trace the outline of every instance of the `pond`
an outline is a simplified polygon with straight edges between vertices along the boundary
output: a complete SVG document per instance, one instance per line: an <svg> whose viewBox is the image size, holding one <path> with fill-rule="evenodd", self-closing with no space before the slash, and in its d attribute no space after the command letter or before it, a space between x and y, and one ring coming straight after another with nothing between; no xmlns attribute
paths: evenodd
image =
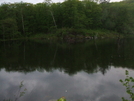
<svg viewBox="0 0 134 101"><path fill-rule="evenodd" d="M10 99L14 100L19 92L24 91L25 87L27 89L25 93L22 97L18 98L18 101L55 101L52 99L57 99L63 96L69 101L121 101L121 98L124 97L128 98L125 88L119 81L121 79L125 79L125 70L129 70L130 76L134 76L134 39L119 39L121 40L113 39L98 39L96 40L92 40L86 41L79 43L69 43L61 41L53 42L51 40L47 41L42 40L30 41L14 41L0 42L0 101L2 101L5 99ZM24 87L18 92L20 84L23 80Z"/></svg>

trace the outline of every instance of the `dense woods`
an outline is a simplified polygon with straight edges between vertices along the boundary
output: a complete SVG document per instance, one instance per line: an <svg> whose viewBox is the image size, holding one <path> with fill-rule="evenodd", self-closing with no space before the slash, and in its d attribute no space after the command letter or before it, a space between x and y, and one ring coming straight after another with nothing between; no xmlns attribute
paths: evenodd
<svg viewBox="0 0 134 101"><path fill-rule="evenodd" d="M10 39L23 37L27 37L40 34L47 35L51 35L51 32L52 33L59 37L64 37L64 36L69 34L74 35L79 35L86 36L87 34L91 36L92 34L97 35L93 31L98 31L97 34L99 34L99 30L112 31L117 33L126 34L124 35L133 34L134 32L134 1L132 0L127 0L119 2L110 2L105 0L97 1L85 0L81 1L75 0L67 0L61 3L54 3L50 1L46 1L42 3L33 4L29 3L22 2L16 3L4 3L0 5L0 39Z"/></svg>

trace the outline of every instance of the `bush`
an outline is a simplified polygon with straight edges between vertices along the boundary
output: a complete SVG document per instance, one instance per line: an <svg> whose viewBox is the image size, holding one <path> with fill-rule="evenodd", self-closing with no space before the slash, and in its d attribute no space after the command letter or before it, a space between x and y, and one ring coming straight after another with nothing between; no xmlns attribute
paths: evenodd
<svg viewBox="0 0 134 101"><path fill-rule="evenodd" d="M133 85L134 81L134 78L129 76L129 73L126 69L126 76L125 80L120 80L120 81L123 85L124 86L126 87L126 91L129 95L130 96L130 100L126 99L123 97L122 96L122 101L134 101L134 93L133 88L134 90L134 83Z"/></svg>

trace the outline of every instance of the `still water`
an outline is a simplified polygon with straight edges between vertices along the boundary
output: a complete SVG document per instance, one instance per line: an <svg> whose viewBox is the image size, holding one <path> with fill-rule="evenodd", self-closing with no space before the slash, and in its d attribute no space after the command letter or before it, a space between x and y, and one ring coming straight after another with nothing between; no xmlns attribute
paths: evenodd
<svg viewBox="0 0 134 101"><path fill-rule="evenodd" d="M27 89L25 95L20 98L19 101L53 101L53 99L57 99L65 95L67 101L121 101L121 97L128 97L125 91L125 87L118 81L121 79L125 79L125 70L129 70L130 76L134 76L134 39L109 40L104 39L102 40L90 40L86 42L76 43L68 43L60 41L56 42L46 41L19 41L1 42L0 45L0 101L2 101L5 99L11 99L13 100L17 97L15 97L18 93L20 83L22 80L24 85L21 90Z"/></svg>

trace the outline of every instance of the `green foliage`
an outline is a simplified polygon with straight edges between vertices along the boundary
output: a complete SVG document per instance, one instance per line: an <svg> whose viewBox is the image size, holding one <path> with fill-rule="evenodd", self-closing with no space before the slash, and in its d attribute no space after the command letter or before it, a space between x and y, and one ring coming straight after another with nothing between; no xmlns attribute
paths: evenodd
<svg viewBox="0 0 134 101"><path fill-rule="evenodd" d="M134 17L134 13L133 15L134 9L130 7L132 7L132 4L134 7L134 3L130 4L129 5L123 2L114 2L116 3L102 4L101 3L102 11L103 13L101 17L102 25L103 28L116 31L123 34L133 34L133 29L134 25L133 21L134 21L132 18Z"/></svg>
<svg viewBox="0 0 134 101"><path fill-rule="evenodd" d="M18 36L17 33L18 35L18 29L17 24L15 19L9 18L7 18L0 21L1 28L2 26L1 33L2 31L1 35L3 36L3 40L5 38L10 38L8 39L13 38L14 38Z"/></svg>
<svg viewBox="0 0 134 101"><path fill-rule="evenodd" d="M129 76L129 71L126 70L126 76L125 80L120 80L120 81L123 85L124 86L126 87L126 92L129 94L130 98L131 99L126 99L123 97L122 96L122 101L134 101L134 91L133 93L134 87L134 78Z"/></svg>
<svg viewBox="0 0 134 101"><path fill-rule="evenodd" d="M106 30L115 31L122 34L133 34L134 32L134 4L133 0L125 0L121 2L109 3L108 0L101 0L101 2L106 2L98 4L98 0L85 0L81 1L77 0L65 0L64 2L60 3L53 3L49 0L44 1L46 2L34 4L21 2L15 3L4 3L0 5L0 14L3 16L0 16L0 39L11 39L21 37L27 37L32 36L38 33L42 33L49 34L54 33L60 30L56 30L58 29L74 29L71 31L80 29L81 30L85 29L88 30L104 29ZM79 32L81 31L76 31Z"/></svg>
<svg viewBox="0 0 134 101"><path fill-rule="evenodd" d="M66 101L65 97L61 97L61 98L56 101Z"/></svg>
<svg viewBox="0 0 134 101"><path fill-rule="evenodd" d="M19 88L16 95L15 94L15 99L13 100L10 99L6 100L2 100L5 101L17 101L23 96L24 96L27 90L26 88L22 90L22 89L24 86L23 81L22 81L19 86Z"/></svg>

